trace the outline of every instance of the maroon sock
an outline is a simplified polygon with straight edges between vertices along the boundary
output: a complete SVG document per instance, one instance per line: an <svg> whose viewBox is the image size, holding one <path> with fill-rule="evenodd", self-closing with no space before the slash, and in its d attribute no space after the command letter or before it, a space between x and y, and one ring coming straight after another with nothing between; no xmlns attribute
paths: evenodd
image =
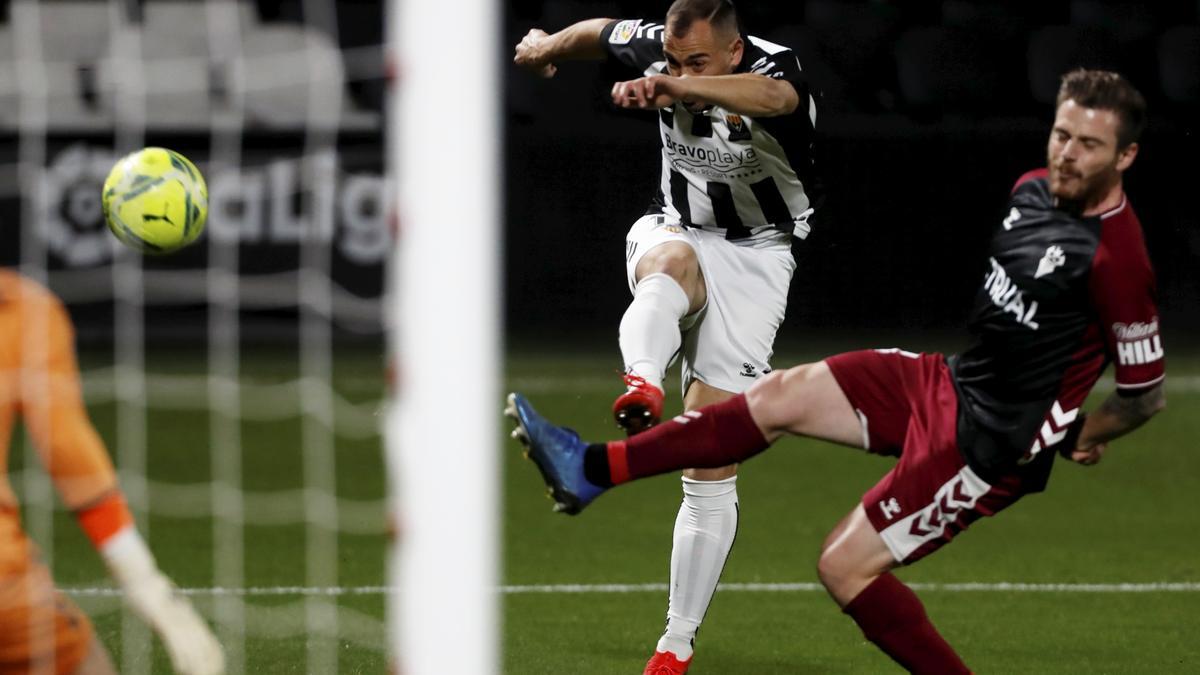
<svg viewBox="0 0 1200 675"><path fill-rule="evenodd" d="M864 589L844 608L844 612L856 622L867 638L902 666L913 673L945 674L970 672L961 659L937 631L930 621L921 602L913 591L889 573L884 573Z"/></svg>
<svg viewBox="0 0 1200 675"><path fill-rule="evenodd" d="M607 457L612 483L617 484L643 477L690 468L717 468L741 462L766 449L769 445L751 416L744 395L738 395L726 401L688 412L624 441L607 443Z"/></svg>

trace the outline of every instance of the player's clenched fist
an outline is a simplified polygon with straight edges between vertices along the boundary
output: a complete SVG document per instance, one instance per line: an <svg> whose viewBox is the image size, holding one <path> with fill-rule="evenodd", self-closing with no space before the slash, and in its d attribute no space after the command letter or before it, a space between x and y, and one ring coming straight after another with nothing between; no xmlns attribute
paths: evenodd
<svg viewBox="0 0 1200 675"><path fill-rule="evenodd" d="M1077 449L1070 453L1069 458L1073 461L1082 465L1089 466L1094 465L1100 462L1106 449L1106 443L1101 443L1085 449Z"/></svg>
<svg viewBox="0 0 1200 675"><path fill-rule="evenodd" d="M557 71L556 66L550 62L549 51L550 36L543 30L535 28L529 31L515 48L514 64L524 67L546 78L552 78Z"/></svg>
<svg viewBox="0 0 1200 675"><path fill-rule="evenodd" d="M681 100L686 104L691 103L686 100L688 93L685 79L664 75L654 75L614 84L611 94L613 103L621 108L656 109L671 105Z"/></svg>

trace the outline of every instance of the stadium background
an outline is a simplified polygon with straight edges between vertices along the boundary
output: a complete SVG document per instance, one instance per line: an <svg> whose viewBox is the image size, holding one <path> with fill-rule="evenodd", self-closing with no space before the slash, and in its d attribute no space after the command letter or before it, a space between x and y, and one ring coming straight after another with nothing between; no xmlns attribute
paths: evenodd
<svg viewBox="0 0 1200 675"><path fill-rule="evenodd" d="M814 84L825 94L818 102L819 155L829 199L807 240L794 247L799 263L781 336L784 343L830 330L956 329L976 287L986 236L1002 214L1006 192L1024 171L1044 164L1044 149L1059 74L1078 64L1116 68L1127 74L1149 99L1151 118L1136 169L1129 174L1129 194L1143 223L1160 284L1163 321L1168 330L1200 328L1194 270L1200 239L1186 194L1196 178L1198 71L1196 2L1133 3L1080 0L1069 2L854 2L813 0L791 3L738 3L749 32L794 48ZM509 72L508 313L510 327L583 327L612 336L626 301L623 266L617 263L625 227L643 211L655 189L659 169L653 117L611 112L606 97L613 71L591 64L563 69L554 80L542 81ZM590 15L659 18L670 3L517 2L505 42L515 42L531 24L552 28Z"/></svg>
<svg viewBox="0 0 1200 675"><path fill-rule="evenodd" d="M390 240L385 208L383 2L352 0L227 2L0 1L0 259L40 276L65 299L77 324L90 405L163 566L184 588L267 588L262 594L196 594L240 666L251 672L379 672L383 661L382 601L377 593L313 594L314 587L365 588L384 584L384 490L375 412L383 395L381 299ZM794 47L822 96L819 157L829 197L808 240L795 246L799 263L776 365L843 349L880 345L955 348L986 238L1014 178L1041 163L1058 74L1075 65L1117 67L1150 99L1151 122L1128 183L1159 277L1161 310L1173 372L1194 378L1200 238L1192 205L1200 93L1200 3L807 0L793 3L738 3L748 32ZM532 25L551 30L594 16L659 18L669 2L510 1L495 68L504 77L505 283L508 382L542 398L554 395L553 413L581 421L583 433L610 434L604 420L618 359L613 338L627 298L621 260L624 231L651 198L659 167L653 117L613 111L605 99L613 73L601 64L571 64L547 82L509 67L511 48ZM662 582L678 487L668 479L631 490L612 514L589 514L590 525L548 518L529 467L508 465L505 504L505 583L515 588L505 607L507 672L631 671L661 621L662 593L617 595L590 600L519 591L543 583ZM1060 500L1013 517L1004 556L967 539L956 556L918 581L1188 582L1200 579L1195 531L1194 498L1200 467L1187 455L1196 395L1171 395L1174 411L1147 433L1145 456L1100 474L1099 489L1065 470ZM1200 656L1181 636L1199 629L1188 593L1114 599L1056 598L1049 618L1041 597L984 598L1057 628L1099 630L1110 646L1086 658L1066 647L1056 667L988 652L997 616L977 617L947 595L930 601L978 663L1032 670L1187 670ZM770 458L743 482L756 494L726 581L811 582L811 549L845 504L883 470L880 464L816 448L809 459ZM197 161L208 177L212 200L208 233L198 246L173 257L141 261L111 246L99 214L99 184L117 152L152 143L175 148ZM710 672L789 670L798 661L813 671L871 671L884 667L816 593L799 596L722 595L706 635ZM27 451L14 453L14 475L30 526L64 586L76 590L125 672L158 672L163 654L145 657L146 635L117 610L98 562L36 476ZM755 620L764 607L778 608L780 631L824 636L822 649L779 646ZM1075 531L1069 507L1083 502L1109 527L1102 545ZM1022 558L1057 540L1088 553L1084 573L1063 550L1031 570ZM797 507L783 475L832 475ZM430 105L427 123L465 163L473 160ZM551 628L569 651L588 654L588 668L541 648ZM796 507L812 515L785 527L786 543L768 521ZM130 75L114 71L114 55L161 64ZM122 344L132 325L143 349ZM1035 641L1043 632L1028 627L1013 634Z"/></svg>

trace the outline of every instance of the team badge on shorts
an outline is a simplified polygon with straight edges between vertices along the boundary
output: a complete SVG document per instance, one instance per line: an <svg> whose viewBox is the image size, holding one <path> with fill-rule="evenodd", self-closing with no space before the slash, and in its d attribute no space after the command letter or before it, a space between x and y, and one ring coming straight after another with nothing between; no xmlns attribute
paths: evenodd
<svg viewBox="0 0 1200 675"><path fill-rule="evenodd" d="M633 38L642 20L638 19L636 20L625 20L618 23L614 28L610 35L609 42L615 45L621 45L628 44Z"/></svg>

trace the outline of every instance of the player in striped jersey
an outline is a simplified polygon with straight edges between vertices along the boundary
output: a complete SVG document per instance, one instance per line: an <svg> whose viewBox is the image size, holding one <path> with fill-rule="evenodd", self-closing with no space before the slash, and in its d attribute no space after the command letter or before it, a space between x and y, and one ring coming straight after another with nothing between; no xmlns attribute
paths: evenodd
<svg viewBox="0 0 1200 675"><path fill-rule="evenodd" d="M774 339L785 312L787 291L795 266L790 244L808 235L816 190L811 153L816 115L815 101L790 49L741 33L732 3L725 0L676 0L663 22L597 19L580 22L554 34L532 29L516 48L515 62L548 78L556 74L558 61L609 58L627 67L632 79L614 84L611 97L616 106L655 111L662 147L661 178L652 204L627 234L627 278L634 297L621 322L619 341L625 365L627 390L613 404L615 420L632 435L658 422L662 411L664 373L677 354L681 354L685 410L729 399L769 372ZM737 523L736 467L684 470L684 497L675 529L667 626L646 672L684 672L690 660L694 638L710 602L735 535Z"/></svg>
<svg viewBox="0 0 1200 675"><path fill-rule="evenodd" d="M18 674L101 675L116 672L103 645L98 641L86 616L57 589L34 543L22 531L18 503L7 476L8 440L18 416L22 420L65 505L71 510L123 591L127 604L160 635L176 673L200 675L223 673L224 658L220 645L186 598L176 593L170 580L163 575L134 524L104 445L89 421L82 399L70 319L59 301L47 289L14 272L0 268L0 675Z"/></svg>

